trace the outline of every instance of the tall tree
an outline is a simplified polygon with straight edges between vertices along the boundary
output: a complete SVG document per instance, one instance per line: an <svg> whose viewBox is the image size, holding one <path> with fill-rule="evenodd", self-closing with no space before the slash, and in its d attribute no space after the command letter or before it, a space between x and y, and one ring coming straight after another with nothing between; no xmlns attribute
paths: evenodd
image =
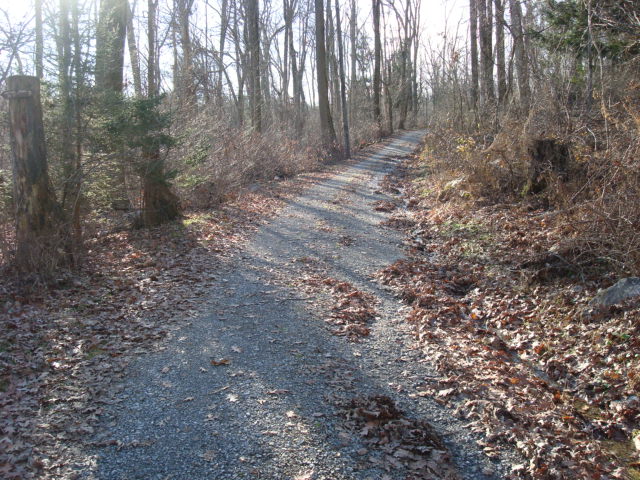
<svg viewBox="0 0 640 480"><path fill-rule="evenodd" d="M496 51L497 83L498 99L500 105L504 104L506 100L507 88L506 74L505 55L504 21L504 0L495 0L495 13L496 43L495 47Z"/></svg>
<svg viewBox="0 0 640 480"><path fill-rule="evenodd" d="M247 21L249 64L249 79L252 128L258 132L262 132L262 99L261 76L260 47L260 29L258 0L246 0L245 4Z"/></svg>
<svg viewBox="0 0 640 480"><path fill-rule="evenodd" d="M336 143L337 139L331 115L329 102L328 89L327 54L326 56L325 39L324 0L315 0L315 28L316 50L316 71L320 124L323 141L325 145L332 146Z"/></svg>
<svg viewBox="0 0 640 480"><path fill-rule="evenodd" d="M196 83L194 67L193 51L190 27L190 19L194 0L176 0L178 27L182 52L182 59L180 67L178 94L183 107L192 108L197 105L196 90Z"/></svg>
<svg viewBox="0 0 640 480"><path fill-rule="evenodd" d="M127 6L127 0L102 0L100 10L96 35L96 72L95 76L96 86L100 92L109 91L121 95L123 88L124 55L126 32Z"/></svg>
<svg viewBox="0 0 640 480"><path fill-rule="evenodd" d="M374 118L380 130L381 127L382 119L380 101L381 103L381 61L382 49L380 29L380 18L381 0L372 0L373 11L374 39L374 61L373 84L373 110Z"/></svg>
<svg viewBox="0 0 640 480"><path fill-rule="evenodd" d="M479 104L479 71L478 48L478 0L469 0L469 22L470 44L471 83L471 88L470 88L472 108L476 114Z"/></svg>
<svg viewBox="0 0 640 480"><path fill-rule="evenodd" d="M527 57L525 49L522 9L519 0L509 0L511 23L511 31L513 36L514 54L515 59L519 93L521 106L524 111L528 110L530 102L531 93L529 83L529 75Z"/></svg>
<svg viewBox="0 0 640 480"><path fill-rule="evenodd" d="M336 117L340 115L341 109L340 81L339 74L338 61L336 53L336 45L337 41L333 18L333 10L331 0L326 0L326 9L327 13L326 20L326 31L328 66L329 81L331 94L330 99L334 114Z"/></svg>
<svg viewBox="0 0 640 480"><path fill-rule="evenodd" d="M42 6L42 0L35 0L35 59L36 75L41 81L43 77L43 54L44 48L43 29Z"/></svg>
<svg viewBox="0 0 640 480"><path fill-rule="evenodd" d="M356 87L357 77L357 15L356 0L351 0L351 6L349 26L350 30L349 34L350 38L350 73L351 77L350 84L350 94L352 96Z"/></svg>
<svg viewBox="0 0 640 480"><path fill-rule="evenodd" d="M127 24L126 28L127 38L127 42L133 79L134 88L134 92L138 97L142 96L142 84L140 66L140 61L133 21L133 12L135 8L135 0L132 8L131 3L127 0Z"/></svg>
<svg viewBox="0 0 640 480"><path fill-rule="evenodd" d="M222 3L220 13L220 33L218 43L217 61L218 67L215 84L215 94L217 103L220 108L223 104L223 76L225 75L226 69L224 61L225 48L227 33L229 26L229 18L230 20L228 0L223 0Z"/></svg>
<svg viewBox="0 0 640 480"><path fill-rule="evenodd" d="M141 224L145 226L153 226L176 218L180 215L179 202L175 194L171 191L165 171L165 163L160 151L161 141L151 137L142 143L143 164L141 171L143 183L143 206L141 220ZM156 41L158 0L148 0L147 36L148 50L147 75L147 94L149 102L141 105L145 109L139 117L146 119L148 128L154 128L149 123L158 124L155 101L158 95L158 80L156 74L158 57Z"/></svg>
<svg viewBox="0 0 640 480"><path fill-rule="evenodd" d="M347 158L351 158L350 147L350 142L349 121L348 108L346 98L345 71L344 66L344 54L343 41L341 27L341 22L339 0L336 0L336 25L338 46L340 82L340 89L342 110L343 130L343 139L345 155Z"/></svg>
<svg viewBox="0 0 640 480"><path fill-rule="evenodd" d="M478 6L480 34L480 52L481 88L482 100L485 107L489 106L494 103L495 98L493 69L494 65L493 58L492 30L493 30L492 0L478 0Z"/></svg>

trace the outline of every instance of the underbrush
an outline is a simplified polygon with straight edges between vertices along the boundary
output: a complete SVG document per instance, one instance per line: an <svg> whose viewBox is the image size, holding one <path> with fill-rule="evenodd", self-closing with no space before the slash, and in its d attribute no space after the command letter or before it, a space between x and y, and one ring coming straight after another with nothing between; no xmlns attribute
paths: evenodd
<svg viewBox="0 0 640 480"><path fill-rule="evenodd" d="M254 188L259 182L276 178L287 178L303 172L315 171L322 165L340 159L342 153L338 148L330 149L323 147L319 136L313 134L317 129L313 118L308 118L304 130L297 132L289 126L274 127L262 133L231 125L226 119L218 119L204 112L195 118L186 120L179 128L179 146L171 152L171 163L177 172L175 183L181 202L188 208L204 208L217 205L236 196L240 188ZM352 142L356 150L378 139L372 123L360 126L352 135Z"/></svg>
<svg viewBox="0 0 640 480"><path fill-rule="evenodd" d="M491 184L470 175L482 166L467 163L489 153L478 148L474 140L431 135L424 152L409 164L404 184L410 211L388 222L407 229L409 257L378 272L378 280L394 289L411 309L407 316L426 355L441 375L420 385L415 395L430 396L450 407L484 438L481 445L490 457L505 449L518 451L525 460L512 469L515 478L638 478L637 446L640 414L640 329L640 299L596 310L589 303L599 288L611 286L622 271L637 271L633 258L610 253L634 238L605 237L601 219L585 215L593 205L616 201L622 216L622 200L634 198L637 177L615 178L616 188L627 184L627 198L618 189L606 200L602 198L603 185L611 185L613 173L627 166L612 166L598 186L600 195L578 190L560 197L563 186L549 185L538 194L522 195L519 188L528 180L522 169L519 186L510 173L495 179ZM595 182L592 172L605 169L591 157L579 180ZM624 236L624 229L617 227L608 234ZM445 144L456 147L454 153L441 150ZM569 179L567 191L580 183Z"/></svg>
<svg viewBox="0 0 640 480"><path fill-rule="evenodd" d="M524 123L515 116L505 116L498 134L463 135L453 130L432 129L427 137L425 149L421 156L422 174L429 177L421 192L423 196L433 196L444 202L453 202L474 208L478 205L522 205L530 209L544 209L547 213L547 224L560 233L557 248L579 258L582 263L588 258L594 265L603 266L622 275L640 275L640 210L636 207L640 202L640 106L636 97L640 86L630 86L617 102L610 101L588 115L572 117L566 112L533 109ZM546 98L540 101L546 105L553 99Z"/></svg>

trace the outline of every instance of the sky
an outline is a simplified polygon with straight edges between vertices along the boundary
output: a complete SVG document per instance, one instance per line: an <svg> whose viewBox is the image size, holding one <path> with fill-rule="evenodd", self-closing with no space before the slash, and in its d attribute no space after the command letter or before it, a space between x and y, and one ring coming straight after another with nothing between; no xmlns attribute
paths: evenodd
<svg viewBox="0 0 640 480"><path fill-rule="evenodd" d="M447 30L449 37L459 29L459 35L464 36L466 32L466 20L468 5L468 0L421 0L421 37L423 45L436 45L441 41L443 32ZM33 0L0 0L0 8L8 12L12 23L16 23L21 19L33 19ZM371 0L357 0L360 16L360 23L370 24ZM32 66L26 66L32 64L28 59L24 59L26 73L31 73ZM343 11L348 11L349 0L342 0ZM7 21L0 15L0 28ZM0 52L0 58L4 57L6 52ZM138 0L138 4L147 4L142 0ZM170 0L164 0L161 4L170 2ZM270 0L277 3L281 0ZM200 23L197 17L194 22ZM53 5L58 2L52 0ZM345 31L349 28L344 25ZM216 4L215 0L210 3Z"/></svg>

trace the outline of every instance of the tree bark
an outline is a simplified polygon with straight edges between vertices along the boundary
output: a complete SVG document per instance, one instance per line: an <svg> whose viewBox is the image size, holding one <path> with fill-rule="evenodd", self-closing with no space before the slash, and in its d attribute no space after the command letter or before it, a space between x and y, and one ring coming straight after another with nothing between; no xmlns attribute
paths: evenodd
<svg viewBox="0 0 640 480"><path fill-rule="evenodd" d="M249 79L252 128L258 132L262 132L262 92L260 79L261 75L260 48L259 9L257 0L246 0L246 9L248 33L249 67Z"/></svg>
<svg viewBox="0 0 640 480"><path fill-rule="evenodd" d="M339 0L336 0L335 6L336 8L336 26L338 46L338 56L340 79L340 88L342 109L343 131L343 137L344 149L346 158L351 158L350 147L349 116L346 98L345 72L344 65L344 51L342 38L341 23L339 4Z"/></svg>
<svg viewBox="0 0 640 480"><path fill-rule="evenodd" d="M356 86L357 78L357 9L355 0L351 0L351 9L349 26L350 28L350 73L351 77L350 86L350 91L354 91Z"/></svg>
<svg viewBox="0 0 640 480"><path fill-rule="evenodd" d="M118 94L122 93L123 85L124 54L126 30L127 0L102 0L96 35L96 72L95 76L96 86L100 92L110 91Z"/></svg>
<svg viewBox="0 0 640 480"><path fill-rule="evenodd" d="M531 93L529 83L528 63L525 49L524 36L524 32L522 20L522 12L519 0L509 0L511 19L512 24L511 29L513 36L514 53L516 66L516 70L521 108L526 112L529 108Z"/></svg>
<svg viewBox="0 0 640 480"><path fill-rule="evenodd" d="M61 257L59 251L62 243L57 231L60 227L61 215L49 178L40 94L40 84L37 77L25 76L13 76L6 79L7 91L3 94L9 103L9 125L12 155L13 177L13 189L16 218L16 264L20 270L27 272L42 273L43 268L54 269Z"/></svg>
<svg viewBox="0 0 640 480"><path fill-rule="evenodd" d="M142 176L143 190L143 201L141 219L141 224L147 227L154 226L175 219L180 215L179 202L177 197L170 189L164 170L164 161L157 146L150 146L143 149L144 169ZM158 91L156 72L157 65L156 46L156 17L158 5L158 0L148 0L148 61L147 70L148 86L147 93L149 98L157 97Z"/></svg>
<svg viewBox="0 0 640 480"><path fill-rule="evenodd" d="M470 15L469 19L470 29L470 47L471 79L471 86L470 90L472 107L477 117L477 112L479 104L479 71L478 48L478 17L477 4L478 0L470 0Z"/></svg>
<svg viewBox="0 0 640 480"><path fill-rule="evenodd" d="M336 43L337 39L333 22L333 14L331 0L326 0L326 9L327 13L326 20L327 27L326 32L328 67L331 98L330 98L333 109L333 116L338 117L341 113L341 102L340 85L339 70L336 49Z"/></svg>
<svg viewBox="0 0 640 480"><path fill-rule="evenodd" d="M325 43L324 0L315 0L315 23L316 51L316 59L318 102L320 121L320 125L324 144L331 147L335 144L337 140L331 116L328 93L327 62Z"/></svg>
<svg viewBox="0 0 640 480"><path fill-rule="evenodd" d="M180 67L180 78L178 95L181 101L182 106L188 109L194 109L197 105L196 84L190 28L190 20L191 12L194 0L177 0L177 6L178 26L180 37L180 43L182 51L182 61Z"/></svg>
<svg viewBox="0 0 640 480"><path fill-rule="evenodd" d="M126 30L127 36L127 40L134 86L134 94L139 97L142 96L142 87L140 65L140 61L133 24L133 9L135 6L135 1L133 8L129 1L127 0L127 25Z"/></svg>
<svg viewBox="0 0 640 480"><path fill-rule="evenodd" d="M81 197L83 176L82 159L82 152L83 132L81 100L85 86L85 72L82 67L81 42L81 37L79 25L80 15L78 2L73 2L72 7L72 32L74 51L72 63L75 76L75 87L74 92L75 100L73 109L74 117L74 128L75 164L73 168L74 172L70 190L70 197L72 202L72 216L71 225L73 236L74 245L77 249L82 244L81 205ZM75 251L73 261L77 262L77 256Z"/></svg>
<svg viewBox="0 0 640 480"><path fill-rule="evenodd" d="M479 0L478 4L480 31L480 47L481 99L485 113L495 100L493 73L492 27L493 23L492 8L492 0Z"/></svg>
<svg viewBox="0 0 640 480"><path fill-rule="evenodd" d="M496 38L496 58L497 76L498 98L499 105L504 105L506 101L507 89L506 74L505 51L504 26L504 0L495 0Z"/></svg>
<svg viewBox="0 0 640 480"><path fill-rule="evenodd" d="M219 108L223 106L223 75L225 70L224 59L226 37L229 23L228 0L223 0L221 8L221 20L218 53L218 68L219 70L217 74L215 92L217 103Z"/></svg>
<svg viewBox="0 0 640 480"><path fill-rule="evenodd" d="M43 78L43 44L44 46L43 33L42 8L42 0L35 0L35 59L36 75L41 81Z"/></svg>
<svg viewBox="0 0 640 480"><path fill-rule="evenodd" d="M373 84L373 106L374 120L376 121L379 131L381 128L382 119L380 102L381 100L381 60L382 50L380 32L380 12L381 0L372 0L373 4L374 43L374 61Z"/></svg>

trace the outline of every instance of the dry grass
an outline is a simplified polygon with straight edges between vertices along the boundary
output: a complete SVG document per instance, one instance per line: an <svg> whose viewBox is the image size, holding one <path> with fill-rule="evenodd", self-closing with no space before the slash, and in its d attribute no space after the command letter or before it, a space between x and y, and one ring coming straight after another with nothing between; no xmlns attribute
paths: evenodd
<svg viewBox="0 0 640 480"><path fill-rule="evenodd" d="M584 258L588 257L623 275L640 274L640 191L640 84L631 82L617 95L611 94L589 114L571 114L550 103L553 99L543 93L524 122L515 115L503 117L502 127L496 135L463 135L455 131L432 129L423 156L424 172L430 176L429 188L422 193L436 196L443 201L452 201L470 206L505 203L512 204L522 203L546 210L562 233L564 246ZM540 138L568 148L568 163L563 172L544 164L539 172L532 176L531 144Z"/></svg>

